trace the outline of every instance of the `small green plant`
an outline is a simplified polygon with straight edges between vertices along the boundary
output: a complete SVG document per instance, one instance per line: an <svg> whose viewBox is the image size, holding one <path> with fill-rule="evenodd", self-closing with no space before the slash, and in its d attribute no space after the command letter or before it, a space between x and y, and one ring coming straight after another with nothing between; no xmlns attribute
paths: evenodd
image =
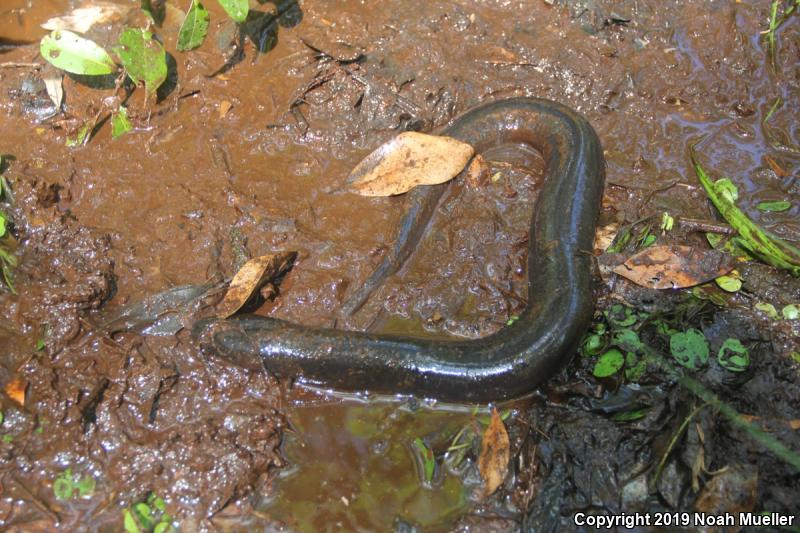
<svg viewBox="0 0 800 533"><path fill-rule="evenodd" d="M736 202L739 193L729 178L723 178L713 182L709 176L700 164L692 148L691 157L695 172L707 195L725 220L737 231L738 235L732 239L736 244L770 265L787 270L796 276L800 276L800 250L791 244L767 232L759 226L737 207Z"/></svg>
<svg viewBox="0 0 800 533"><path fill-rule="evenodd" d="M765 36L767 43L767 49L771 65L774 69L775 65L777 50L777 43L776 34L781 25L788 20L791 16L800 6L800 0L790 0L789 4L778 14L783 0L773 0L770 9L769 21L767 30L762 32Z"/></svg>
<svg viewBox="0 0 800 533"><path fill-rule="evenodd" d="M174 531L172 524L173 519L166 511L166 505L163 499L159 497L154 493L150 491L145 502L136 503L130 507L123 510L123 522L124 528L127 533L142 533L146 532L159 533L168 533Z"/></svg>
<svg viewBox="0 0 800 533"><path fill-rule="evenodd" d="M55 479L53 483L53 491L57 499L62 501L72 499L76 496L80 498L88 498L92 496L96 487L96 482L94 478L89 475L81 476L73 474L71 468L67 468L64 472Z"/></svg>

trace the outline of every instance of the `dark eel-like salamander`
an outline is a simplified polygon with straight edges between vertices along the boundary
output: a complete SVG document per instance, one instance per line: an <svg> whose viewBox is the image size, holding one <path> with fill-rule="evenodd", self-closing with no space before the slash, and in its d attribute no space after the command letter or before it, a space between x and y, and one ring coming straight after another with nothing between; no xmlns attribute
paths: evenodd
<svg viewBox="0 0 800 533"><path fill-rule="evenodd" d="M516 98L479 105L460 116L438 132L473 145L477 154L500 144L518 143L530 145L543 155L548 170L533 215L528 243L528 306L516 321L490 336L472 340L436 340L306 327L277 319L251 315L225 320L202 321L194 329L204 349L246 368L263 368L282 378L298 377L307 382L343 390L409 394L448 401L485 402L518 397L533 389L569 361L589 323L593 308L591 280L591 252L604 181L604 159L598 136L584 118L561 104L542 99ZM345 302L350 311L359 307L373 289L402 264L418 242L446 185L420 187L409 193L408 205L392 249L364 286Z"/></svg>

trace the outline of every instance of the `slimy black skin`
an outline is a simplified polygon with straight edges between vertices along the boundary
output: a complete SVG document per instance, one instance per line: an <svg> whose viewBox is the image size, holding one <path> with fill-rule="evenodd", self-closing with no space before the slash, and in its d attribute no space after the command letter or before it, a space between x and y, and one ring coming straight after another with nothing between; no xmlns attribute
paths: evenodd
<svg viewBox="0 0 800 533"><path fill-rule="evenodd" d="M251 315L225 320L203 321L193 329L204 349L243 367L267 370L281 378L301 378L307 382L343 390L409 394L421 397L460 402L492 402L521 396L535 388L570 360L590 320L593 308L590 266L595 226L604 184L604 161L601 145L594 130L584 118L561 104L542 99L516 98L479 105L456 118L439 133L473 144L477 154L500 144L517 143L528 144L542 153L548 168L532 219L528 249L528 307L514 323L489 336L472 340L436 340L306 327L276 319ZM380 282L396 270L416 246L446 185L413 190L393 248L361 294L348 300L359 305Z"/></svg>

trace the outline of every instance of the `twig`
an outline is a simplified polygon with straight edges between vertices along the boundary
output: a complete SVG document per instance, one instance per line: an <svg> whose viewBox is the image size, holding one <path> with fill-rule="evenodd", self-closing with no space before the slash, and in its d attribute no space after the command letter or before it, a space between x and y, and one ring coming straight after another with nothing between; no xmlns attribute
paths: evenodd
<svg viewBox="0 0 800 533"><path fill-rule="evenodd" d="M37 69L43 66L41 63L29 62L4 62L0 64L0 68L35 68Z"/></svg>
<svg viewBox="0 0 800 533"><path fill-rule="evenodd" d="M689 231L697 231L722 234L727 235L732 235L737 232L730 226L726 224L703 220L684 217L676 217L678 223L680 227Z"/></svg>

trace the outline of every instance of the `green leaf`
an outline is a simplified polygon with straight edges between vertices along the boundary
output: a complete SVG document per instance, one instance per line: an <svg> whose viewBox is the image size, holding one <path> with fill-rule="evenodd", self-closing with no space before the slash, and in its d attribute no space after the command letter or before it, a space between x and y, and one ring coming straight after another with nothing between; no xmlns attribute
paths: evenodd
<svg viewBox="0 0 800 533"><path fill-rule="evenodd" d="M117 112L113 113L111 118L112 130L112 137L115 139L131 130L132 129L132 125L128 119L126 107L120 105Z"/></svg>
<svg viewBox="0 0 800 533"><path fill-rule="evenodd" d="M5 443L11 443L13 440L13 435L7 434L2 436L2 441Z"/></svg>
<svg viewBox="0 0 800 533"><path fill-rule="evenodd" d="M7 191L8 193L8 185L5 177L0 174L0 200L8 196ZM0 169L2 169L2 156L0 156Z"/></svg>
<svg viewBox="0 0 800 533"><path fill-rule="evenodd" d="M613 304L610 309L605 310L604 313L611 326L623 328L631 326L637 322L637 316L631 309L620 304Z"/></svg>
<svg viewBox="0 0 800 533"><path fill-rule="evenodd" d="M728 292L736 292L740 290L742 286L742 281L737 277L733 276L723 275L715 279L716 284L722 289Z"/></svg>
<svg viewBox="0 0 800 533"><path fill-rule="evenodd" d="M647 362L643 359L639 359L635 353L627 352L625 360L625 376L627 380L634 382L639 381L645 373L647 369Z"/></svg>
<svg viewBox="0 0 800 533"><path fill-rule="evenodd" d="M733 372L742 372L748 367L750 362L748 349L737 339L733 338L726 339L718 352L717 357L719 364L724 368Z"/></svg>
<svg viewBox="0 0 800 533"><path fill-rule="evenodd" d="M35 349L36 351L40 351L44 349L45 347L45 343L44 339L41 339L41 338L36 341Z"/></svg>
<svg viewBox="0 0 800 533"><path fill-rule="evenodd" d="M68 147L76 147L84 145L87 141L91 132L91 122L87 121L76 133L74 136L67 136L65 144Z"/></svg>
<svg viewBox="0 0 800 533"><path fill-rule="evenodd" d="M683 332L674 333L670 338L670 349L671 353L678 363L687 368L692 369L696 369L707 363L709 355L709 349L708 344L703 334L698 330L693 328Z"/></svg>
<svg viewBox="0 0 800 533"><path fill-rule="evenodd" d="M619 350L614 348L607 351L599 358L593 370L593 376L600 378L611 376L620 370L624 364L625 359L623 355Z"/></svg>
<svg viewBox="0 0 800 533"><path fill-rule="evenodd" d="M645 408L636 410L633 411L623 412L615 414L612 418L615 421L625 422L630 421L634 421L645 417L649 408Z"/></svg>
<svg viewBox="0 0 800 533"><path fill-rule="evenodd" d="M432 481L436 464L433 452L421 438L418 437L414 439L413 443L419 457L422 461L424 479L425 483L429 483Z"/></svg>
<svg viewBox="0 0 800 533"><path fill-rule="evenodd" d="M754 305L754 309L764 312L768 317L773 319L777 319L779 315L778 314L776 308L771 303L759 302Z"/></svg>
<svg viewBox="0 0 800 533"><path fill-rule="evenodd" d="M147 15L157 26L161 26L166 16L166 4L165 0L141 0L141 8Z"/></svg>
<svg viewBox="0 0 800 533"><path fill-rule="evenodd" d="M166 52L161 44L152 38L152 34L146 30L127 28L121 34L119 40L120 45L114 49L118 55L127 74L136 84L143 82L148 93L152 95L167 78Z"/></svg>
<svg viewBox="0 0 800 533"><path fill-rule="evenodd" d="M615 332L613 339L613 344L626 351L635 352L639 350L643 347L643 343L640 340L638 335L635 331L628 329Z"/></svg>
<svg viewBox="0 0 800 533"><path fill-rule="evenodd" d="M783 240L766 232L745 215L725 193L724 179L714 184L697 160L696 155L692 149L691 157L695 172L704 189L714 205L723 217L739 234L738 242L767 263L777 267L786 269L796 276L800 276L800 250Z"/></svg>
<svg viewBox="0 0 800 533"><path fill-rule="evenodd" d="M170 531L172 531L172 526L170 522L162 520L162 521L157 524L156 525L153 530L153 533L166 533Z"/></svg>
<svg viewBox="0 0 800 533"><path fill-rule="evenodd" d="M72 480L65 473L55 479L53 483L53 491L57 500L68 500L72 498L74 488Z"/></svg>
<svg viewBox="0 0 800 533"><path fill-rule="evenodd" d="M127 533L142 533L133 515L129 509L123 509L123 520L124 528Z"/></svg>
<svg viewBox="0 0 800 533"><path fill-rule="evenodd" d="M187 51L199 47L205 38L207 33L209 22L209 14L200 1L193 0L190 8L180 28L178 36L177 47L178 51Z"/></svg>
<svg viewBox="0 0 800 533"><path fill-rule="evenodd" d="M671 231L674 226L674 218L665 211L662 216L661 229L666 232Z"/></svg>
<svg viewBox="0 0 800 533"><path fill-rule="evenodd" d="M6 233L6 223L7 221L4 213L0 211L0 237L3 237Z"/></svg>
<svg viewBox="0 0 800 533"><path fill-rule="evenodd" d="M762 211L767 212L780 212L785 211L791 208L791 202L787 201L764 201L757 204L757 208Z"/></svg>
<svg viewBox="0 0 800 533"><path fill-rule="evenodd" d="M605 343L602 335L592 334L587 337L583 345L583 351L585 355L596 355L600 353L603 349L605 347Z"/></svg>
<svg viewBox="0 0 800 533"><path fill-rule="evenodd" d="M723 178L718 180L714 183L714 187L718 194L720 195L729 202L734 203L738 200L738 189L734 183L728 178Z"/></svg>
<svg viewBox="0 0 800 533"><path fill-rule="evenodd" d="M149 505L145 503L138 503L133 506L133 510L138 522L141 524L144 529L149 530L153 525L155 521L153 516L152 511Z"/></svg>
<svg viewBox="0 0 800 533"><path fill-rule="evenodd" d="M0 424L1 426L4 420L4 414L1 410L0 413Z"/></svg>
<svg viewBox="0 0 800 533"><path fill-rule="evenodd" d="M220 4L229 16L235 21L240 23L246 20L249 9L249 0L218 0Z"/></svg>
<svg viewBox="0 0 800 533"><path fill-rule="evenodd" d="M641 247L645 248L650 246L656 242L656 236L649 234L643 239Z"/></svg>
<svg viewBox="0 0 800 533"><path fill-rule="evenodd" d="M784 306L782 310L782 314L784 318L790 320L794 320L800 318L800 304L790 304L785 306Z"/></svg>
<svg viewBox="0 0 800 533"><path fill-rule="evenodd" d="M87 75L107 75L116 71L117 67L107 52L101 47L92 41L66 30L55 30L41 39L40 46L41 57L56 67L74 74Z"/></svg>
<svg viewBox="0 0 800 533"><path fill-rule="evenodd" d="M87 475L80 478L79 480L74 486L78 491L79 497L84 498L91 496L94 492L96 487L96 481L92 476Z"/></svg>

